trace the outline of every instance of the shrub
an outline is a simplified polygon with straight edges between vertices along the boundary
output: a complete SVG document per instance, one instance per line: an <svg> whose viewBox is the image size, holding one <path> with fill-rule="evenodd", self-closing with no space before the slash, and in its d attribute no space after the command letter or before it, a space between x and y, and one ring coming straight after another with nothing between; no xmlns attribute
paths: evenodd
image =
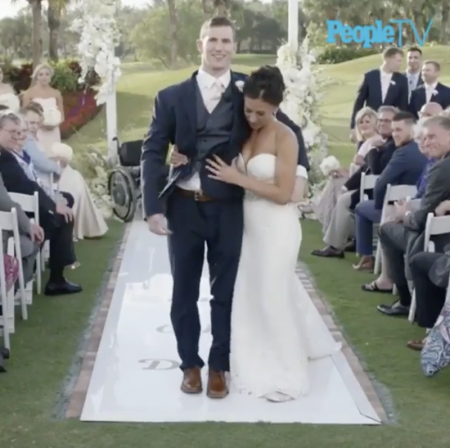
<svg viewBox="0 0 450 448"><path fill-rule="evenodd" d="M97 105L95 98L96 92L91 89L85 91L69 92L63 96L65 113L65 119L60 127L62 139L67 139L89 122L98 114L102 107Z"/></svg>
<svg viewBox="0 0 450 448"><path fill-rule="evenodd" d="M89 73L86 83L79 83L79 79L81 72L80 64L76 61L72 60L67 60L52 65L55 73L52 82L52 86L62 92L69 92L82 91L99 83L99 78L95 72ZM30 87L33 70L32 64L28 63L19 66L4 64L3 69L6 81L10 83L17 93L23 92Z"/></svg>
<svg viewBox="0 0 450 448"><path fill-rule="evenodd" d="M321 64L335 64L344 62L375 54L379 54L379 49L375 48L364 48L347 46L343 47L331 46L327 46L318 56L317 61Z"/></svg>

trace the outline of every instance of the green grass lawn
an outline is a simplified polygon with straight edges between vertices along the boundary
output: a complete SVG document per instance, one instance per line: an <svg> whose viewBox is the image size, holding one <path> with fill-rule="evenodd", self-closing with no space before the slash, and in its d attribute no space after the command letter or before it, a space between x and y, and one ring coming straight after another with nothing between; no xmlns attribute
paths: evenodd
<svg viewBox="0 0 450 448"><path fill-rule="evenodd" d="M433 379L425 379L421 374L417 354L404 348L408 339L422 337L422 332L403 321L380 316L375 310L376 303L392 300L391 296L363 294L359 286L372 276L352 271L350 256L345 260L322 260L310 256L311 249L322 246L319 226L314 221L303 221L304 236L301 257L314 275L319 288L331 304L350 341L375 379L375 384L392 417L392 423L379 427L342 427L336 426L244 424L90 424L61 419L64 401L61 397L65 382L96 301L97 292L123 227L113 221L109 235L102 240L77 242L77 250L82 266L71 274L71 279L82 282L85 288L82 295L66 298L37 298L28 322L19 322L17 335L13 337L13 359L8 363L9 373L0 376L0 448L180 448L230 448L293 448L299 446L309 448L430 448L447 448L450 444L450 433L447 422L450 417L450 377L447 371ZM153 97L158 89L186 78L193 69L156 73L148 64L132 63L125 65L118 93L118 114L121 140L140 138L147 129L151 114ZM379 57L371 57L330 67L327 72L335 83L325 93L322 106L325 127L331 138L330 151L347 164L354 153L354 146L348 143L349 116L354 93L363 72L379 65ZM76 151L81 153L88 143L103 147L107 125L103 114L70 139ZM450 82L450 47L431 47L426 49L426 58L436 58L444 64L444 81ZM236 59L235 69L247 72L260 64L273 63L273 58L249 55L243 55Z"/></svg>

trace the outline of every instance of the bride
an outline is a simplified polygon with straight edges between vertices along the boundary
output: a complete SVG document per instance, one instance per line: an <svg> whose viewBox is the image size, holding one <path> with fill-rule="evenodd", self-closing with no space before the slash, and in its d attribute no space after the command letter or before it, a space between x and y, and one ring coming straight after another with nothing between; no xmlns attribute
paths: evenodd
<svg viewBox="0 0 450 448"><path fill-rule="evenodd" d="M252 129L251 137L244 146L240 156L230 167L216 156L209 163L210 178L240 186L246 190L244 202L244 231L240 261L234 292L231 322L231 337L230 370L232 381L240 391L275 402L290 401L308 393L309 389L308 360L329 356L341 348L329 332L295 272L302 235L297 211L292 198L295 186L298 149L296 137L288 127L276 120L275 114L283 100L285 85L279 68L264 66L253 72L246 81L243 89L245 116ZM186 163L184 156L175 152L171 159L174 164Z"/></svg>

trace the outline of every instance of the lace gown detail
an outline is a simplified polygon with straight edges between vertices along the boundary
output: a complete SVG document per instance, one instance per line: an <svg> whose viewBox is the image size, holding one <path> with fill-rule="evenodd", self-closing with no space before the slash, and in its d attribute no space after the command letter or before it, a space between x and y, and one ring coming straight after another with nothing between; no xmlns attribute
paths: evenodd
<svg viewBox="0 0 450 448"><path fill-rule="evenodd" d="M230 356L232 381L237 388L252 395L274 401L285 401L297 398L309 392L308 360L323 357L338 351L340 347L329 332L295 272L302 236L296 207L292 204L280 205L256 196L250 192L246 192L244 203L244 231L241 255L234 293L232 315L231 351ZM245 168L241 157L237 162L239 169L244 170L250 175L269 182L274 182L276 156L269 154L259 154L250 160Z"/></svg>

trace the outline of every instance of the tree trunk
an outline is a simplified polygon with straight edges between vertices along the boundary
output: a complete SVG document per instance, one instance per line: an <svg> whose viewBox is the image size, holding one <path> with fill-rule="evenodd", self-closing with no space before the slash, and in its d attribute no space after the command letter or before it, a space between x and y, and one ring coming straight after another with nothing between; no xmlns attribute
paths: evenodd
<svg viewBox="0 0 450 448"><path fill-rule="evenodd" d="M176 13L175 0L167 0L168 7L169 11L169 33L170 55L170 64L171 68L176 68L177 64L178 49L177 42L177 17Z"/></svg>
<svg viewBox="0 0 450 448"><path fill-rule="evenodd" d="M33 29L32 33L33 41L33 48L32 52L33 58L33 68L40 64L42 55L42 46L43 48L42 39L42 5L41 0L29 0L32 11L32 15Z"/></svg>
<svg viewBox="0 0 450 448"><path fill-rule="evenodd" d="M61 2L57 1L53 1L49 0L49 3L47 13L47 17L49 32L49 58L51 61L58 62L59 58L58 51L60 32L61 21L62 11Z"/></svg>

